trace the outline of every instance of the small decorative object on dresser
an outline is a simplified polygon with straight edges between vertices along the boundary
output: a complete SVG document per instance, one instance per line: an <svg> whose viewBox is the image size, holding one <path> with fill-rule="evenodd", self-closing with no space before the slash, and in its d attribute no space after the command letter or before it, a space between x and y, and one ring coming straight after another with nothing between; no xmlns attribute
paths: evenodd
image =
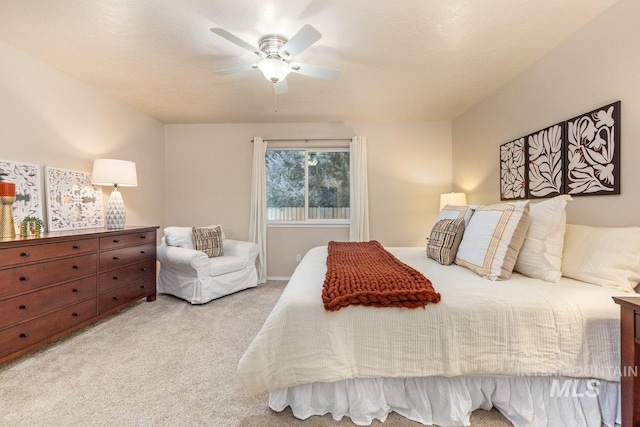
<svg viewBox="0 0 640 427"><path fill-rule="evenodd" d="M20 233L20 237L29 238L35 238L40 237L44 227L44 222L40 218L34 217L25 217L20 223L19 227Z"/></svg>
<svg viewBox="0 0 640 427"><path fill-rule="evenodd" d="M0 242L0 363L13 359L110 314L144 297L150 302L156 299L156 227L140 227L116 231L89 229L70 232L46 232L41 238L25 240L17 239Z"/></svg>
<svg viewBox="0 0 640 427"><path fill-rule="evenodd" d="M640 297L637 296L633 297L613 297L613 300L620 305L620 337L621 341L620 352L620 361L622 404L622 427L635 427L640 426L640 379L638 369L640 362Z"/></svg>
<svg viewBox="0 0 640 427"><path fill-rule="evenodd" d="M11 238L15 237L15 229L12 206L16 199L15 190L15 183L1 182L0 183L0 238Z"/></svg>

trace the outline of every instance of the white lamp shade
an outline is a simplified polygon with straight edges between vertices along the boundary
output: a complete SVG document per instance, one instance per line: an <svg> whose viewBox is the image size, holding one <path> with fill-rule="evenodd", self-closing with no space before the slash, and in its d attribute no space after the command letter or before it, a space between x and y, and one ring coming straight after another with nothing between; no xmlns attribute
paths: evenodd
<svg viewBox="0 0 640 427"><path fill-rule="evenodd" d="M133 187L137 186L137 181L136 164L130 161L113 159L96 159L94 161L91 180L91 183L95 185L116 185L120 187Z"/></svg>
<svg viewBox="0 0 640 427"><path fill-rule="evenodd" d="M440 210L448 204L453 205L467 205L466 197L465 193L451 193L445 193L440 196Z"/></svg>
<svg viewBox="0 0 640 427"><path fill-rule="evenodd" d="M264 59L258 63L258 68L270 82L276 83L284 79L291 71L290 66L285 62L272 58L268 59Z"/></svg>

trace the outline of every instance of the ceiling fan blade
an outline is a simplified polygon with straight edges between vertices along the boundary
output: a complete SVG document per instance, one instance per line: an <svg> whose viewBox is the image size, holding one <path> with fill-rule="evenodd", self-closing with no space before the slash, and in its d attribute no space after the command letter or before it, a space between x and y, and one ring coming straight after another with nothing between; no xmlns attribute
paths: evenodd
<svg viewBox="0 0 640 427"><path fill-rule="evenodd" d="M225 30L221 28L214 27L209 30L214 33L239 46L246 50L247 50L261 57L262 57L262 53L260 49L248 43Z"/></svg>
<svg viewBox="0 0 640 427"><path fill-rule="evenodd" d="M293 36L289 39L287 43L280 48L279 53L281 56L291 58L295 56L306 49L319 40L323 35L310 25L306 24Z"/></svg>
<svg viewBox="0 0 640 427"><path fill-rule="evenodd" d="M291 63L291 70L292 72L316 78L325 80L334 81L339 77L340 72L335 70L321 67L315 65L300 63Z"/></svg>
<svg viewBox="0 0 640 427"><path fill-rule="evenodd" d="M288 86L286 80L287 79L283 79L274 84L274 87L276 95L284 94L284 93L288 92Z"/></svg>
<svg viewBox="0 0 640 427"><path fill-rule="evenodd" d="M240 72L250 71L256 69L257 69L257 64L252 64L254 65L246 65L219 70L215 71L214 73L218 75L227 75Z"/></svg>

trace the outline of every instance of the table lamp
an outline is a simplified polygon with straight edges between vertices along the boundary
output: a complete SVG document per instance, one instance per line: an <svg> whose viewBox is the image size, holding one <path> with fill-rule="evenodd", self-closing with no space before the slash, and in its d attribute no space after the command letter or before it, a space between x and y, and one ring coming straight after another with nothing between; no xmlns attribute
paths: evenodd
<svg viewBox="0 0 640 427"><path fill-rule="evenodd" d="M106 216L106 223L107 229L123 229L126 221L126 214L124 202L120 193L117 187L133 187L137 186L137 179L136 166L134 162L114 159L95 159L93 166L91 183L95 185L113 185L114 189L111 194L107 205Z"/></svg>
<svg viewBox="0 0 640 427"><path fill-rule="evenodd" d="M446 204L455 205L467 205L465 193L456 193L452 192L450 193L445 193L440 196L440 211Z"/></svg>

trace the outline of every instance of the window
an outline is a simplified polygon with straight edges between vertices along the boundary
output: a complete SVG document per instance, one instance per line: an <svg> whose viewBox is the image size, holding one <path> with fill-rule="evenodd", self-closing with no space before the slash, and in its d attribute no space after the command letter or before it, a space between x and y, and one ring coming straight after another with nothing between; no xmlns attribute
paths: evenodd
<svg viewBox="0 0 640 427"><path fill-rule="evenodd" d="M288 149L269 149L266 153L267 207L267 220L271 222L296 222L308 224L347 224L350 216L349 153L348 149L316 149L310 150Z"/></svg>

